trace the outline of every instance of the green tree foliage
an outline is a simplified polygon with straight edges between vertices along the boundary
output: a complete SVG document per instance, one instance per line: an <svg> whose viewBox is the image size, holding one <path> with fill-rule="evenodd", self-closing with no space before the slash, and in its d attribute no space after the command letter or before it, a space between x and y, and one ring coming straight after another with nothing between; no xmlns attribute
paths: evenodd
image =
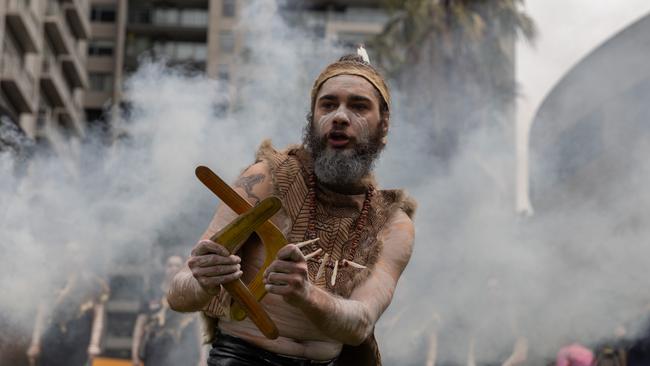
<svg viewBox="0 0 650 366"><path fill-rule="evenodd" d="M514 100L516 96L516 84L514 74L514 41L518 37L533 41L536 33L533 21L522 10L524 0L385 0L385 4L391 16L382 33L375 38L371 45L380 64L405 93L402 105L407 108L406 115L411 121L429 121L426 125L431 138L431 152L446 162L462 142L463 132L480 125L490 124L496 126L511 123L514 115Z"/></svg>

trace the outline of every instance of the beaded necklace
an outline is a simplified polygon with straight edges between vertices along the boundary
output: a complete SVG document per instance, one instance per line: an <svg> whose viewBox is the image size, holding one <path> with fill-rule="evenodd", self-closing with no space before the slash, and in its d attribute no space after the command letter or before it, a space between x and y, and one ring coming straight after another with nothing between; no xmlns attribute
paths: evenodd
<svg viewBox="0 0 650 366"><path fill-rule="evenodd" d="M354 225L354 230L348 238L345 247L349 249L347 254L341 252L342 258L338 260L334 260L332 253L325 253L321 259L313 258L309 260L320 262L318 271L315 277L315 281L319 279L322 274L324 274L325 267L333 269L332 277L330 282L331 286L335 285L339 264L340 261L342 267L350 266L361 269L367 267L353 262L359 242L361 238L361 232L367 223L370 204L375 192L375 187L371 184L367 188L361 211ZM317 233L315 228L317 200L316 197L316 177L312 170L308 175L308 189L307 202L309 209L309 214L308 227L305 236L305 240L317 239ZM318 248L310 248L315 251Z"/></svg>

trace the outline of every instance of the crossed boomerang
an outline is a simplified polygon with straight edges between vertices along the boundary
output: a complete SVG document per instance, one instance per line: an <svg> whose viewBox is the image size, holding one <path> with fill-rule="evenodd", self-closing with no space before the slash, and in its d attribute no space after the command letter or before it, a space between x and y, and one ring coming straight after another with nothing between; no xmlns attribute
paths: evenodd
<svg viewBox="0 0 650 366"><path fill-rule="evenodd" d="M263 281L263 273L275 258L278 251L288 243L286 239L279 229L268 220L282 207L279 199L273 196L263 200L254 207L212 171L204 166L198 166L195 171L197 178L239 216L234 220L214 235L210 239L224 246L231 253L235 253L252 233L256 232L263 244L266 251L264 264L251 282L247 285L240 279L222 285L235 301L231 307L230 312L231 317L236 320L244 320L247 315L266 337L270 339L276 339L279 335L278 328L260 303L266 292Z"/></svg>

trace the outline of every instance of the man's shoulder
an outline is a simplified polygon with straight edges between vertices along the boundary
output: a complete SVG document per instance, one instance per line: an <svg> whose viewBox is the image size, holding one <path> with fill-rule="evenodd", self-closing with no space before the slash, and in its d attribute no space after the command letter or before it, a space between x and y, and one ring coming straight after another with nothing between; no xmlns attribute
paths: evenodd
<svg viewBox="0 0 650 366"><path fill-rule="evenodd" d="M300 145L290 145L282 150L276 150L268 139L261 144L256 156L257 165L261 163L260 169L266 169L266 172L271 179L270 184L273 186L274 194L281 199L292 192L299 194L305 189L299 189L305 185L305 167L309 165L309 161L308 152Z"/></svg>
<svg viewBox="0 0 650 366"><path fill-rule="evenodd" d="M380 205L384 206L390 213L389 215L397 211L401 211L405 214L412 220L417 209L417 203L414 198L409 195L404 189L383 189L379 191L381 199Z"/></svg>
<svg viewBox="0 0 650 366"><path fill-rule="evenodd" d="M410 253L411 248L415 237L415 228L413 218L417 205L414 199L409 196L404 190L381 190L382 199L388 204L385 208L387 216L379 234L384 244L388 244L392 246L394 241Z"/></svg>
<svg viewBox="0 0 650 366"><path fill-rule="evenodd" d="M292 157L296 157L302 148L302 146L298 144L287 145L284 149L278 149L274 147L271 140L267 139L261 143L256 153L256 162L266 162L269 168L273 169L273 167L280 165Z"/></svg>
<svg viewBox="0 0 650 366"><path fill-rule="evenodd" d="M299 176L302 166L298 157L302 149L300 145L291 145L282 150L275 149L270 140L264 140L260 146L255 157L255 163L247 167L241 175L236 185L246 189L248 193L254 193L258 194L254 198L262 199L272 194L280 197L294 181L297 176Z"/></svg>

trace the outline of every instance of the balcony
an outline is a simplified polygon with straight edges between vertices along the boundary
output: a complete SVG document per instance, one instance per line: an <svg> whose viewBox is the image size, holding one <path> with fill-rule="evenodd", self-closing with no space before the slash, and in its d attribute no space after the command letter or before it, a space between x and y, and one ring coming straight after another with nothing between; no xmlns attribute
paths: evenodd
<svg viewBox="0 0 650 366"><path fill-rule="evenodd" d="M55 52L60 55L64 70L74 84L72 86L86 88L88 84L86 71L83 63L83 59L82 55L86 55L81 50L65 21L62 9L58 2L54 0L49 0L45 20L45 29L55 48Z"/></svg>
<svg viewBox="0 0 650 366"><path fill-rule="evenodd" d="M60 57L62 64L64 72L69 76L72 82L74 87L84 88L84 89L88 87L88 80L87 71L83 67L80 60L72 55L64 55Z"/></svg>
<svg viewBox="0 0 650 366"><path fill-rule="evenodd" d="M0 58L0 84L19 112L24 113L33 111L34 79L24 67L24 63L20 52L12 42L4 42L4 51Z"/></svg>
<svg viewBox="0 0 650 366"><path fill-rule="evenodd" d="M83 125L83 120L82 115L80 111L73 108L55 108L54 113L57 117L59 121L59 124L69 132L72 131L78 136L83 137L85 134L85 129Z"/></svg>
<svg viewBox="0 0 650 366"><path fill-rule="evenodd" d="M68 0L63 5L63 9L67 18L69 21L73 31L78 39L88 39L90 36L90 26L89 13L90 15L88 0Z"/></svg>
<svg viewBox="0 0 650 366"><path fill-rule="evenodd" d="M64 107L69 104L72 98L67 87L66 88L64 77L61 71L61 66L54 56L51 52L45 52L43 58L41 81L41 86L43 91L48 97L51 100L54 107Z"/></svg>
<svg viewBox="0 0 650 366"><path fill-rule="evenodd" d="M74 127L77 135L83 136L84 131L82 123L81 107L77 99L70 93L61 70L62 66L49 50L44 53L41 78L41 87L52 103L54 113L53 118Z"/></svg>
<svg viewBox="0 0 650 366"><path fill-rule="evenodd" d="M8 0L6 16L7 22L12 29L16 37L27 53L28 52L37 52L40 44L39 34L36 16L30 8L28 0Z"/></svg>

